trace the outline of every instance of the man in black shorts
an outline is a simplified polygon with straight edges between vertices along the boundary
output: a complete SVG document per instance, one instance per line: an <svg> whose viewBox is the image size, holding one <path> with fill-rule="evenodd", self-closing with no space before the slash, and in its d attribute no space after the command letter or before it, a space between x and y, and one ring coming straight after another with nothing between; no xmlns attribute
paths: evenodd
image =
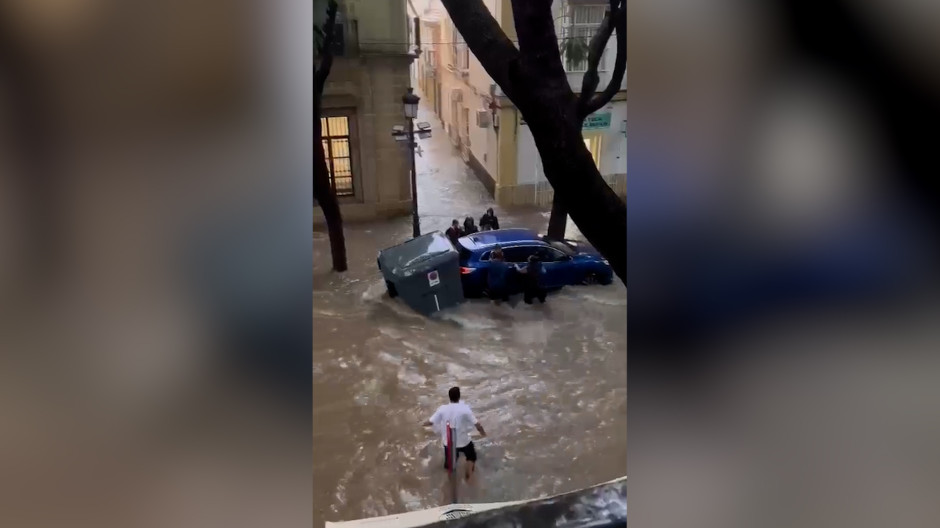
<svg viewBox="0 0 940 528"><path fill-rule="evenodd" d="M481 437L486 437L486 432L476 419L469 406L464 403L460 402L460 387L452 387L448 393L450 403L440 406L428 421L424 422L423 426L430 426L434 428L435 432L440 431L444 445L444 466L447 470L447 435L446 424L450 424L454 430L454 444L456 448L456 459L462 453L467 460L466 471L466 479L469 480L475 469L476 455L475 449L470 437L471 428L475 428L480 433Z"/></svg>

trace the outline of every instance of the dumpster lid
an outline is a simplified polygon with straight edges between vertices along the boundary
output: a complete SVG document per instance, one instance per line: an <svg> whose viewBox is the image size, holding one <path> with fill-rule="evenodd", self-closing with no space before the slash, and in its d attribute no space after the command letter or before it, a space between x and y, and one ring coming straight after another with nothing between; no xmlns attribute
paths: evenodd
<svg viewBox="0 0 940 528"><path fill-rule="evenodd" d="M401 276L409 276L416 272L432 267L442 262L454 258L457 252L447 237L439 231L435 231L395 246L390 247L380 251L379 258L382 262L382 267L393 274Z"/></svg>

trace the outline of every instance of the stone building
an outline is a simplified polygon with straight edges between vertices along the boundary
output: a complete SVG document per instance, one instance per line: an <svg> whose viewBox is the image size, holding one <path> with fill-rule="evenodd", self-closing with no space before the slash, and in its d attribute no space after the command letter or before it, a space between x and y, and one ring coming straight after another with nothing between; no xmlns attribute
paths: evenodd
<svg viewBox="0 0 940 528"><path fill-rule="evenodd" d="M410 212L411 202L409 163L406 153L391 135L394 125L406 125L401 100L411 82L410 68L415 56L410 43L411 31L404 0L339 0L338 26L342 34L334 51L334 62L324 90L322 119L324 148L330 167L332 179L345 220L355 221L393 216ZM314 0L315 24L320 25L325 17L327 0ZM324 222L321 210L314 206L314 225Z"/></svg>

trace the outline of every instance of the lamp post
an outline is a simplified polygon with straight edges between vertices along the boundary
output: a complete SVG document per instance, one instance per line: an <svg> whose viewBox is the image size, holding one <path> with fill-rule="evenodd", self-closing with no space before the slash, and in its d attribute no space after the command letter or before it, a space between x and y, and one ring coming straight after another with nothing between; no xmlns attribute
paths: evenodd
<svg viewBox="0 0 940 528"><path fill-rule="evenodd" d="M411 173L412 211L413 233L413 237L416 238L420 236L420 227L417 198L415 149L416 145L414 134L414 120L417 116L420 97L413 93L413 88L409 87L406 94L402 98L404 113L409 122L408 135L408 145L410 153Z"/></svg>
<svg viewBox="0 0 940 528"><path fill-rule="evenodd" d="M416 170L415 154L418 147L415 138L417 126L417 136L422 139L431 138L431 127L429 123L423 122L415 124L414 120L418 114L419 97L413 93L413 88L409 87L407 92L402 98L404 115L409 121L408 129L401 125L394 126L392 130L392 136L398 141L406 144L410 154L411 174L412 206L413 237L417 238L420 234L420 226L417 201ZM419 149L416 154L421 154Z"/></svg>

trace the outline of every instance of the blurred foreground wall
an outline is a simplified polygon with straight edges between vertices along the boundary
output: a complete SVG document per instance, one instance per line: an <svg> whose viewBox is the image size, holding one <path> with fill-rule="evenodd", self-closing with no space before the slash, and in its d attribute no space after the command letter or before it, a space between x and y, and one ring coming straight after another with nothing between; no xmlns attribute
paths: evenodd
<svg viewBox="0 0 940 528"><path fill-rule="evenodd" d="M310 525L310 217L310 69L312 33L310 4L288 0L269 2L199 0L150 2L15 0L0 5L0 401L0 468L0 524L11 526L253 526Z"/></svg>

